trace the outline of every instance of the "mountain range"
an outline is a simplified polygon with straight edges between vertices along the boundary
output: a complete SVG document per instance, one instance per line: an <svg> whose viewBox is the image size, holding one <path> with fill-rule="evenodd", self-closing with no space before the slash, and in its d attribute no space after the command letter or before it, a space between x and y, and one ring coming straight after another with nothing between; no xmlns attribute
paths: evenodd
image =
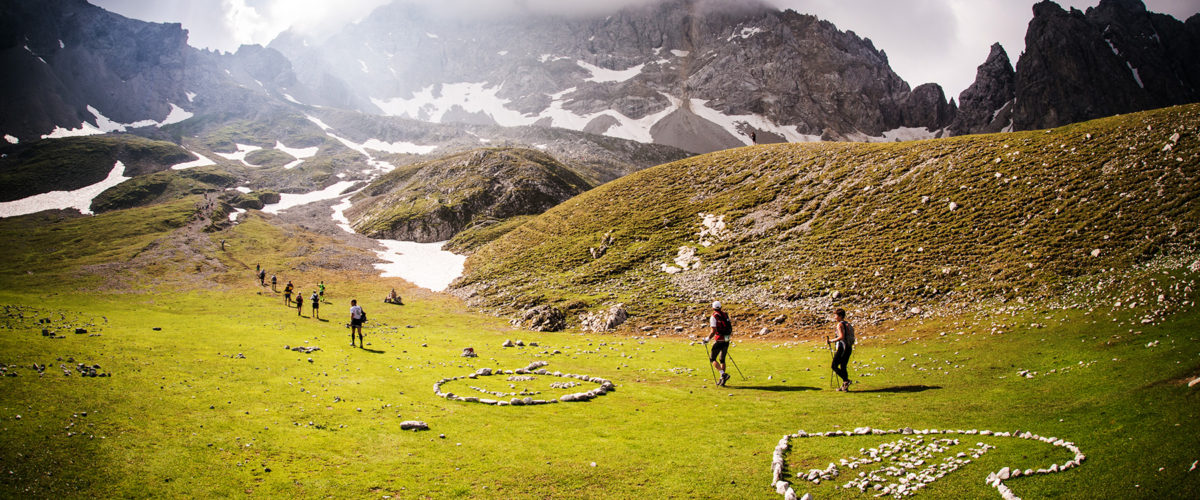
<svg viewBox="0 0 1200 500"><path fill-rule="evenodd" d="M1035 4L1024 51L1014 68L1002 47L994 45L971 87L954 100L935 83L911 87L890 69L886 53L865 38L814 17L756 2L717 0L672 0L628 7L612 14L570 17L524 12L483 16L448 16L417 2L395 1L323 41L285 32L267 46L245 46L231 54L189 47L181 25L147 23L112 14L81 0L7 1L0 5L0 63L11 70L1 77L0 134L15 140L166 125L196 116L219 120L252 119L266 107L322 106L445 124L555 127L641 142L670 145L696 154L751 143L751 133L762 143L826 140L894 140L1050 127L1098 117L1197 101L1200 78L1200 16L1183 21L1147 11L1139 0L1105 0L1083 12L1045 1Z"/></svg>

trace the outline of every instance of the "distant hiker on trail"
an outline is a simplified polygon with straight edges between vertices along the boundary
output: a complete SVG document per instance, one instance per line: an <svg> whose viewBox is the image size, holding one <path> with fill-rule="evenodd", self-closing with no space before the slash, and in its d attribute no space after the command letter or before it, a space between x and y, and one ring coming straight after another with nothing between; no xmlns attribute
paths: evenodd
<svg viewBox="0 0 1200 500"><path fill-rule="evenodd" d="M290 281L286 284L284 292L285 304L290 307L291 305L291 298L294 288L293 283L289 280Z"/></svg>
<svg viewBox="0 0 1200 500"><path fill-rule="evenodd" d="M277 279L276 275L273 274L271 277L272 286L272 290L273 292L277 291L276 289L277 283Z"/></svg>
<svg viewBox="0 0 1200 500"><path fill-rule="evenodd" d="M295 297L295 303L297 310L298 316L302 316L302 312L303 300L302 293L298 292Z"/></svg>
<svg viewBox="0 0 1200 500"><path fill-rule="evenodd" d="M266 274L265 269L261 269L258 273L258 278L260 281L260 286L265 286L265 282Z"/></svg>
<svg viewBox="0 0 1200 500"><path fill-rule="evenodd" d="M350 336L352 348L354 345L354 339L355 331L357 331L359 340L359 347L365 348L365 344L363 342L362 329L362 325L365 321L366 317L365 313L361 307L357 305L356 300L352 299L351 301L350 314L350 323L351 331Z"/></svg>
<svg viewBox="0 0 1200 500"><path fill-rule="evenodd" d="M319 291L319 295L322 300L324 299L325 289L325 285L322 280L319 284L318 287Z"/></svg>
<svg viewBox="0 0 1200 500"><path fill-rule="evenodd" d="M845 319L845 311L839 308L835 310L834 315L836 336L833 340L836 344L836 351L833 357L832 369L843 381L841 386L836 390L848 392L851 381L848 377L848 372L847 368L850 357L852 353L852 348L855 341L853 326L848 323Z"/></svg>
<svg viewBox="0 0 1200 500"><path fill-rule="evenodd" d="M726 365L725 360L732 332L732 325L729 317L722 309L720 301L714 301L712 305L713 312L710 318L710 335L703 340L705 344L715 338L710 356L710 363L719 370L720 377L716 384L723 387L730 377L726 372Z"/></svg>
<svg viewBox="0 0 1200 500"><path fill-rule="evenodd" d="M318 294L315 290L311 295L310 299L312 304L312 311L314 319L319 319L318 311L320 302Z"/></svg>
<svg viewBox="0 0 1200 500"><path fill-rule="evenodd" d="M753 144L757 144L757 141L756 132L751 131L750 137L752 141Z"/></svg>

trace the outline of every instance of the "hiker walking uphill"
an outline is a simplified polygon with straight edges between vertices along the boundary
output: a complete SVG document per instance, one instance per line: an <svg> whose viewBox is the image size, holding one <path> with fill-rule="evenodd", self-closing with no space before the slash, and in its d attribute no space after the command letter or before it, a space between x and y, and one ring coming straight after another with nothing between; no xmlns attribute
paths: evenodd
<svg viewBox="0 0 1200 500"><path fill-rule="evenodd" d="M257 276L260 282L260 286L266 286L265 283L266 273L265 269L260 269L258 272L258 276Z"/></svg>
<svg viewBox="0 0 1200 500"><path fill-rule="evenodd" d="M317 291L313 291L310 298L311 301L313 318L319 319L318 309L319 310L320 301Z"/></svg>
<svg viewBox="0 0 1200 500"><path fill-rule="evenodd" d="M362 308L358 305L356 300L352 299L351 301L350 314L350 325L351 331L350 335L351 345L353 348L354 344L355 333L357 330L359 342L359 348L365 348L365 344L363 343L362 326L366 319L366 315Z"/></svg>
<svg viewBox="0 0 1200 500"><path fill-rule="evenodd" d="M303 297L301 292L297 292L295 299L295 304L297 311L298 316L302 316Z"/></svg>
<svg viewBox="0 0 1200 500"><path fill-rule="evenodd" d="M291 297L293 293L294 289L293 283L289 280L285 287L284 292L285 305L291 307Z"/></svg>
<svg viewBox="0 0 1200 500"><path fill-rule="evenodd" d="M705 344L715 339L710 355L710 363L721 373L716 385L724 386L730 377L726 372L726 365L725 361L729 346L729 341L732 334L732 325L729 317L722 309L720 301L714 301L712 305L713 312L710 318L710 335L704 340Z"/></svg>
<svg viewBox="0 0 1200 500"><path fill-rule="evenodd" d="M277 276L273 274L271 277L271 281L272 291L275 292L277 291Z"/></svg>
<svg viewBox="0 0 1200 500"><path fill-rule="evenodd" d="M325 285L323 281L323 279L318 285L319 292L319 296L321 300L324 300L325 290Z"/></svg>
<svg viewBox="0 0 1200 500"><path fill-rule="evenodd" d="M835 310L833 318L835 322L835 336L833 340L836 344L836 351L833 356L832 369L843 381L842 385L836 390L841 391L848 391L851 384L847 368L855 339L853 326L845 320L845 311L839 308Z"/></svg>

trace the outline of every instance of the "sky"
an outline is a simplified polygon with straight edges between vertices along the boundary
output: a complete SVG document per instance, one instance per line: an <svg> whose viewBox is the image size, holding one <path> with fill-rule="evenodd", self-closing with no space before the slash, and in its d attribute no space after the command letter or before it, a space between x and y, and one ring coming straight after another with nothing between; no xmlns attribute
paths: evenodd
<svg viewBox="0 0 1200 500"><path fill-rule="evenodd" d="M893 69L913 87L930 81L941 84L948 97L955 97L973 82L977 66L983 63L993 43L1001 42L1014 65L1024 47L1024 35L1036 0L766 0L775 6L815 15L872 41L876 48L886 51ZM318 38L330 34L345 25L359 20L389 0L168 0L91 0L94 4L128 17L155 22L180 22L189 32L189 43L195 47L231 51L243 44L267 44L281 32L290 28ZM544 9L594 8L598 4L613 9L622 5L651 0L507 0L514 3ZM1143 0L1149 10L1169 14L1183 21L1200 10L1200 4L1195 0ZM495 6L499 0L429 0L437 5L455 5L456 10L472 4ZM1100 0L1057 0L1065 8L1074 7L1083 10Z"/></svg>

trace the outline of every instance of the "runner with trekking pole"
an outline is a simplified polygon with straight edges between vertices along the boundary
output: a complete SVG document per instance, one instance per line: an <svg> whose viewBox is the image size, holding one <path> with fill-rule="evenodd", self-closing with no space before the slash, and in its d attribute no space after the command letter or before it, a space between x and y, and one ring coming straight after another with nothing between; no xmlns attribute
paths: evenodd
<svg viewBox="0 0 1200 500"><path fill-rule="evenodd" d="M722 309L720 301L714 301L712 305L713 312L710 318L710 334L704 341L707 351L707 344L709 340L715 340L709 356L710 363L720 372L720 378L715 383L719 386L725 386L730 377L726 372L725 358L728 352L730 338L732 334L732 325L729 317Z"/></svg>

